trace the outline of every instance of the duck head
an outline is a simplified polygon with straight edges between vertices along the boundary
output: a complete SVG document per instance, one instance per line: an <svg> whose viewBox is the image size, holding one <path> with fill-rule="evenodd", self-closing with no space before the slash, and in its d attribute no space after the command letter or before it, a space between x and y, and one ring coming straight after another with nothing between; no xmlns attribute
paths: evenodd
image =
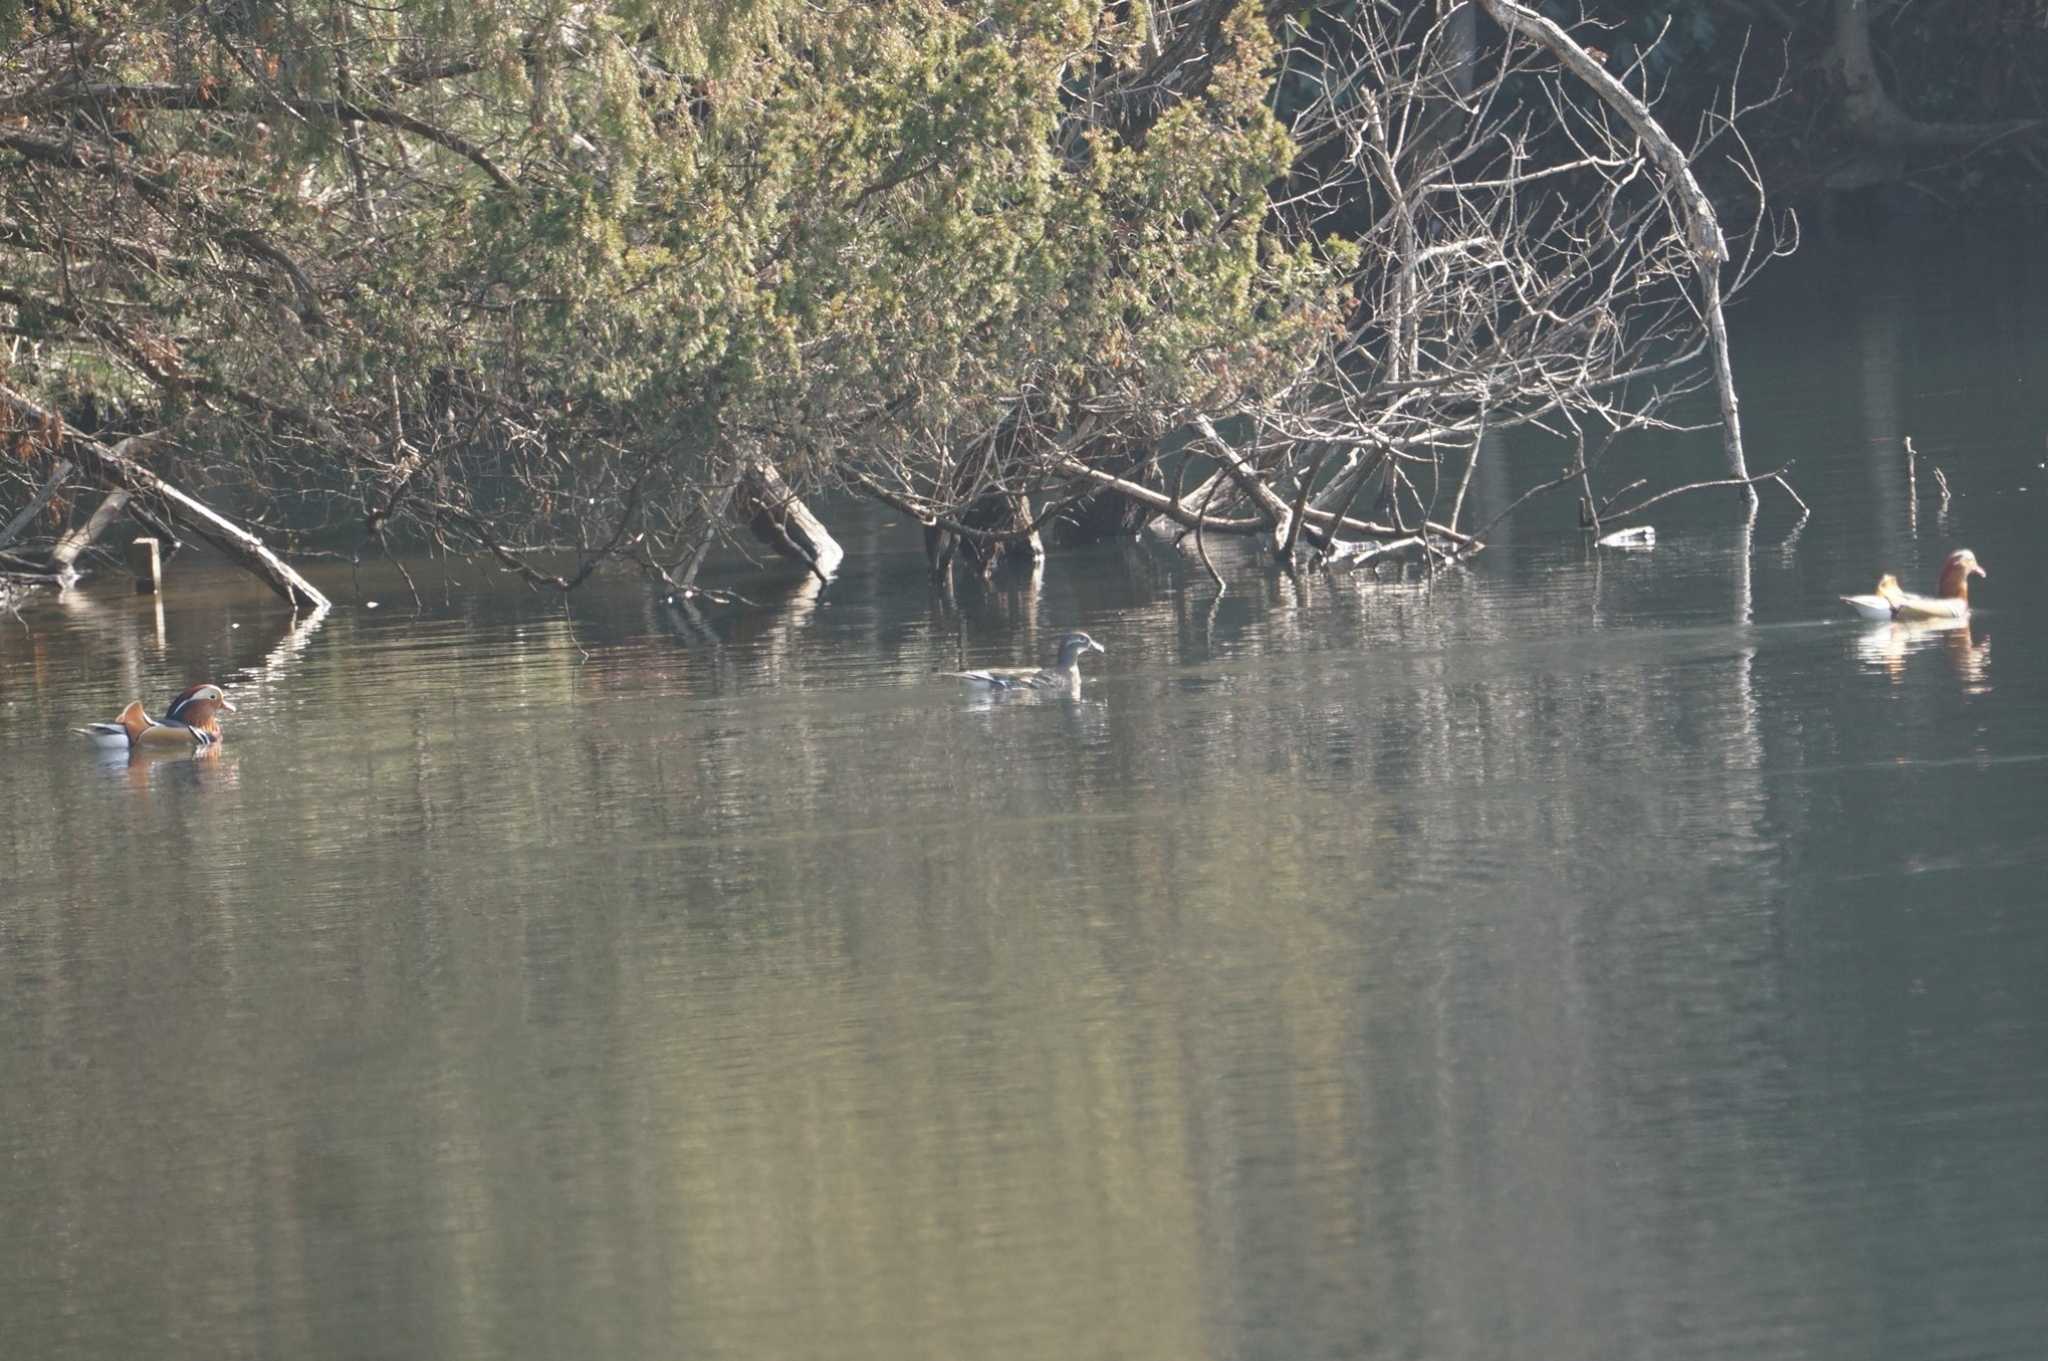
<svg viewBox="0 0 2048 1361"><path fill-rule="evenodd" d="M1085 632L1073 631L1062 636L1060 643L1058 666L1063 669L1076 667L1079 656L1086 652L1105 653L1106 649Z"/></svg>
<svg viewBox="0 0 2048 1361"><path fill-rule="evenodd" d="M1982 568L1971 549L1959 549L1949 555L1943 565L1938 580L1938 593L1939 597L1968 600L1968 580L1970 576L1988 577L1988 572Z"/></svg>
<svg viewBox="0 0 2048 1361"><path fill-rule="evenodd" d="M194 729L219 735L218 716L219 711L235 712L235 706L227 699L223 690L217 684L203 683L191 687L174 697L164 716L165 720L182 723Z"/></svg>

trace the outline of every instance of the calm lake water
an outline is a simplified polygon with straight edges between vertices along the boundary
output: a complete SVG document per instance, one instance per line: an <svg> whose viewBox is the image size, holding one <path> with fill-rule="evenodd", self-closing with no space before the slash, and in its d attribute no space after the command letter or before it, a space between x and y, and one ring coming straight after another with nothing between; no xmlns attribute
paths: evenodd
<svg viewBox="0 0 2048 1361"><path fill-rule="evenodd" d="M829 590L762 575L741 588L775 608L683 618L621 579L561 607L466 566L419 565L423 612L390 575L319 571L338 608L309 630L236 575L179 559L160 607L107 585L0 621L0 1217L0 1320L18 1357L1795 1358L2037 1358L2048 1333L2048 634L2037 599L2048 562L2048 290L2017 254L1950 277L1904 278L1893 259L1782 269L1738 319L1752 466L1791 460L1812 519L1771 497L1752 533L1726 498L1675 505L1649 554L1589 550L1560 502L1435 584L1353 576L1292 584L1236 563L1226 597L1172 551L1147 544L1057 555L1039 579L935 599L912 534L842 516L850 559ZM241 702L217 759L102 763L67 729L213 676ZM1913 634L1847 620L1834 600L1891 567L1919 588L1958 544L1990 568L1968 630ZM1037 660L1072 625L1106 643L1080 700L976 702L934 670ZM1496 507L1562 461L1544 450L1477 488ZM1956 491L1944 513L1925 466L1911 507L1898 442L1907 434ZM1712 472L1711 436L1640 445Z"/></svg>

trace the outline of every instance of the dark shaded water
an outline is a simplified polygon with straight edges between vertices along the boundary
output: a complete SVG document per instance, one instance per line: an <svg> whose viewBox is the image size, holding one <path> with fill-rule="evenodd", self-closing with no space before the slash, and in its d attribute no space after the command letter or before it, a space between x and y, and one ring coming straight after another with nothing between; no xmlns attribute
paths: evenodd
<svg viewBox="0 0 2048 1361"><path fill-rule="evenodd" d="M909 538L863 526L830 590L750 583L783 607L688 626L626 582L579 600L573 625L538 597L425 575L426 614L380 578L297 637L259 590L180 561L162 609L103 591L0 621L0 737L10 815L0 832L0 1313L15 1356L2035 1357L2048 1330L2048 825L2048 627L2039 622L2048 358L2036 281L1986 268L1980 277L1858 284L1795 269L1742 322L1752 463L1794 468L1817 513L1798 533L1781 501L1746 535L1721 501L1675 509L1653 554L1592 554L1558 516L1522 524L1471 570L1428 585L1349 578L1297 587L1240 566L1223 600L1174 554L1140 546L1058 556L1039 581L937 605ZM65 730L212 673L243 703L218 759L99 764ZM1958 542L1992 570L1969 630L1916 635L1844 620L1833 599L1890 567L1919 585ZM933 670L1032 659L1072 624L1108 644L1080 701L975 703ZM1908 433L1959 494L1909 510L1897 439ZM1494 506L1552 470L1548 454L1477 489Z"/></svg>

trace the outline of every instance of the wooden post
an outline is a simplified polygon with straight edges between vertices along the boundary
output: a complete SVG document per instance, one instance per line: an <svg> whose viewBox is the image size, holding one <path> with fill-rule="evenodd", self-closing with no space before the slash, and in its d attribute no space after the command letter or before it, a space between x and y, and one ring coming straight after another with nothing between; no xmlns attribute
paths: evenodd
<svg viewBox="0 0 2048 1361"><path fill-rule="evenodd" d="M129 546L128 559L134 579L135 593L156 595L160 588L160 571L159 540L154 537L145 536L134 539Z"/></svg>

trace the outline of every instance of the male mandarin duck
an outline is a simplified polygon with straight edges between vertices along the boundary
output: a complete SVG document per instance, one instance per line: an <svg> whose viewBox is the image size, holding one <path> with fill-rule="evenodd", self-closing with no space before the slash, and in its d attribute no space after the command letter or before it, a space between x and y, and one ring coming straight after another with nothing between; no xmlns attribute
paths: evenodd
<svg viewBox="0 0 2048 1361"><path fill-rule="evenodd" d="M218 716L220 711L235 712L235 706L229 702L220 687L211 683L204 683L187 688L171 699L163 720L168 723L180 723L216 742L222 739Z"/></svg>
<svg viewBox="0 0 2048 1361"><path fill-rule="evenodd" d="M222 741L217 715L222 708L232 713L235 709L219 686L208 683L190 687L173 698L164 719L151 719L139 701L132 701L113 722L94 723L76 730L107 750L206 748Z"/></svg>
<svg viewBox="0 0 2048 1361"><path fill-rule="evenodd" d="M1904 593L1895 577L1888 574L1880 579L1875 595L1840 597L1864 618L1910 622L1961 620L1969 616L1968 582L1971 575L1989 578L1971 550L1960 549L1948 555L1938 576L1936 596L1930 597Z"/></svg>
<svg viewBox="0 0 2048 1361"><path fill-rule="evenodd" d="M1106 649L1085 632L1074 631L1061 636L1057 663L1044 668L991 669L938 673L944 676L965 680L972 685L999 691L1016 690L1064 690L1078 692L1081 682L1077 659L1085 652L1106 653Z"/></svg>

